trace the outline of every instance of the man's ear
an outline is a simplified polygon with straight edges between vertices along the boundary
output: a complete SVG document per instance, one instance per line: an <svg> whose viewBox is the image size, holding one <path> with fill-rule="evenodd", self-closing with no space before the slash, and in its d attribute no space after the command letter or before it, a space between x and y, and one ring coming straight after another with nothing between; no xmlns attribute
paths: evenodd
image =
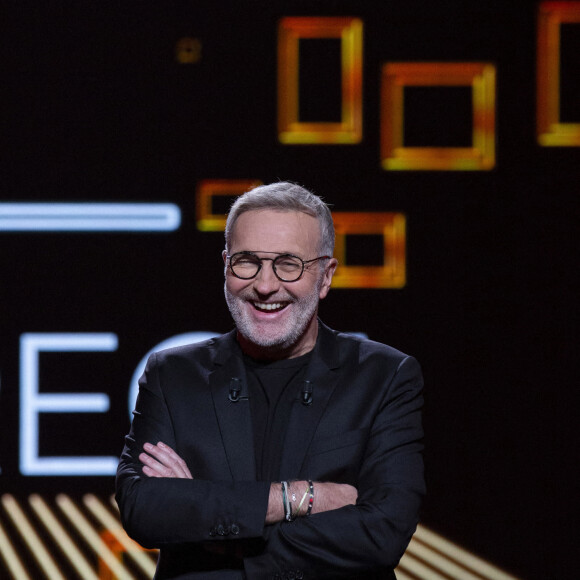
<svg viewBox="0 0 580 580"><path fill-rule="evenodd" d="M228 276L227 275L227 250L224 249L222 252L222 257L224 264L224 277Z"/></svg>
<svg viewBox="0 0 580 580"><path fill-rule="evenodd" d="M319 293L319 298L321 299L325 298L328 293L330 289L332 278L338 264L338 259L332 258L327 262L324 272L321 287Z"/></svg>

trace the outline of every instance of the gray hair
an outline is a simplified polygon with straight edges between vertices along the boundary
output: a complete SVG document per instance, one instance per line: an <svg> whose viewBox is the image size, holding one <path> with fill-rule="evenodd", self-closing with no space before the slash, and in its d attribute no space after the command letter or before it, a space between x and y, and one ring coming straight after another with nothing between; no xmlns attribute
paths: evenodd
<svg viewBox="0 0 580 580"><path fill-rule="evenodd" d="M225 229L226 251L229 251L235 223L242 213L254 210L298 211L314 217L318 220L320 232L319 250L322 255L332 256L334 251L335 235L334 225L329 207L322 199L299 185L288 182L279 182L257 187L248 191L236 199L232 205L228 215Z"/></svg>

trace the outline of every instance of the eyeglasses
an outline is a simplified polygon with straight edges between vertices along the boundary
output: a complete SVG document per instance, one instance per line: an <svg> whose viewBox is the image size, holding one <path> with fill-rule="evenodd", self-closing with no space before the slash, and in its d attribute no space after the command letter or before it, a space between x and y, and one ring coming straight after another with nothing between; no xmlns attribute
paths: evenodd
<svg viewBox="0 0 580 580"><path fill-rule="evenodd" d="M292 254L280 254L273 258L260 258L253 252L239 252L227 257L232 274L238 278L246 280L252 279L258 274L262 267L262 261L267 260L272 261L273 272L280 281L287 282L294 282L301 278L307 264L323 259L329 259L332 257L325 255L309 260L304 260ZM276 253L274 252L260 252L263 253Z"/></svg>

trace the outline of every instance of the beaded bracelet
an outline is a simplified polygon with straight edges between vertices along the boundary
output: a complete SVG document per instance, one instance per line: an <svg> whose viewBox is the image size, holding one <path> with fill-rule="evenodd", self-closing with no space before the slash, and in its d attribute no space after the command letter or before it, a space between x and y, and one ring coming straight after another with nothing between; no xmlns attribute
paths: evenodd
<svg viewBox="0 0 580 580"><path fill-rule="evenodd" d="M310 496L309 499L308 508L306 514L307 517L311 514L313 505L314 497L314 490L313 483L310 479L308 482Z"/></svg>

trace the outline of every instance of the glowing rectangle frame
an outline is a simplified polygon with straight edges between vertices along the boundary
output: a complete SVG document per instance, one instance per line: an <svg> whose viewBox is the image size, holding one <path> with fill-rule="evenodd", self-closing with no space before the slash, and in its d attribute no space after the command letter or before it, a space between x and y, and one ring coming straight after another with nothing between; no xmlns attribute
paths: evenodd
<svg viewBox="0 0 580 580"><path fill-rule="evenodd" d="M340 262L332 281L332 288L402 288L406 282L406 219L404 214L395 212L374 212L370 213L360 212L332 212L336 233L335 256ZM367 266L347 265L346 260L346 235L382 235L384 246L384 264L379 266Z"/></svg>
<svg viewBox="0 0 580 580"><path fill-rule="evenodd" d="M381 164L385 170L491 170L495 164L495 108L496 70L494 65L489 63L451 63L434 62L430 63L387 63L382 67L381 100ZM403 138L404 130L404 86L471 86L473 102L473 134L471 147L405 147Z"/></svg>
<svg viewBox="0 0 580 580"><path fill-rule="evenodd" d="M198 185L196 195L196 218L198 231L224 231L227 218L225 214L214 214L212 211L212 201L213 197L220 196L234 197L242 194L249 190L263 184L258 180L223 180L203 180Z"/></svg>
<svg viewBox="0 0 580 580"><path fill-rule="evenodd" d="M279 22L278 51L278 129L280 142L287 144L356 144L362 140L362 46L363 24L360 19L352 17L286 17ZM341 38L342 100L341 122L299 122L299 42L300 38Z"/></svg>
<svg viewBox="0 0 580 580"><path fill-rule="evenodd" d="M541 2L538 8L537 57L537 135L538 143L543 146L580 146L580 123L561 123L560 118L560 65L561 23L580 23L580 2Z"/></svg>

